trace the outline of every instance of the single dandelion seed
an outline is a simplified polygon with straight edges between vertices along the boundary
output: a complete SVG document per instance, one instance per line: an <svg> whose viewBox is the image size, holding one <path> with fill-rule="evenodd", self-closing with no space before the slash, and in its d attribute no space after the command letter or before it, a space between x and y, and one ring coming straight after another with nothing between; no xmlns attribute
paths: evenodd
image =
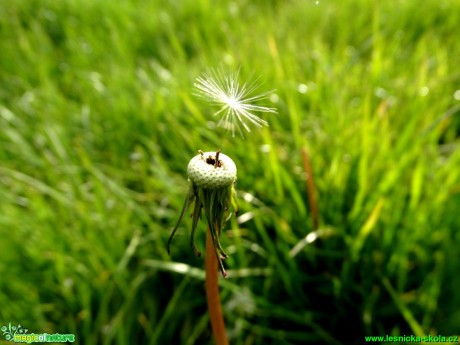
<svg viewBox="0 0 460 345"><path fill-rule="evenodd" d="M206 73L196 79L195 86L195 95L221 108L213 116L221 116L217 125L232 132L232 136L235 137L235 128L242 135L241 125L246 131L251 132L248 122L258 127L268 126L268 122L255 115L255 113L277 113L277 109L253 104L259 101L267 98L268 92L258 94L254 94L258 87L257 83L258 79L253 79L246 83L242 84L238 83L239 71L225 76L221 71L211 70L210 73Z"/></svg>

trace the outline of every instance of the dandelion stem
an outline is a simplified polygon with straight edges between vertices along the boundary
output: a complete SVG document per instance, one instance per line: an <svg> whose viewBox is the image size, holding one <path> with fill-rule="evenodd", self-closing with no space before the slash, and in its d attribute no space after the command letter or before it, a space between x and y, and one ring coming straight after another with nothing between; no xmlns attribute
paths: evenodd
<svg viewBox="0 0 460 345"><path fill-rule="evenodd" d="M218 279L218 270L216 252L213 244L213 240L210 228L208 226L206 238L206 253L205 264L206 276L205 285L208 308L212 330L216 345L228 345L228 341L225 326L219 292Z"/></svg>
<svg viewBox="0 0 460 345"><path fill-rule="evenodd" d="M304 166L305 173L307 174L306 185L306 189L310 211L311 213L313 230L317 230L319 226L319 220L317 203L315 195L315 188L312 168L309 156L307 149L304 146L302 149L302 155Z"/></svg>

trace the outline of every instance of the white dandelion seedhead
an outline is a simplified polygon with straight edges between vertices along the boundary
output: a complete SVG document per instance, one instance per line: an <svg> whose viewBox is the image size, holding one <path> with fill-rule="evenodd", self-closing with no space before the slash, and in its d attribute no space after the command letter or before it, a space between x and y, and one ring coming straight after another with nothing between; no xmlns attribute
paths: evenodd
<svg viewBox="0 0 460 345"><path fill-rule="evenodd" d="M217 125L231 131L233 137L236 129L242 134L240 124L246 131L250 132L249 122L258 127L268 126L268 122L255 115L256 112L277 113L276 109L262 106L256 105L254 103L266 98L268 93L266 92L261 94L253 95L257 88L257 79L253 79L241 85L238 83L239 71L225 76L221 71L211 70L210 73L206 73L198 77L194 85L195 89L195 95L221 108L213 116L221 116Z"/></svg>

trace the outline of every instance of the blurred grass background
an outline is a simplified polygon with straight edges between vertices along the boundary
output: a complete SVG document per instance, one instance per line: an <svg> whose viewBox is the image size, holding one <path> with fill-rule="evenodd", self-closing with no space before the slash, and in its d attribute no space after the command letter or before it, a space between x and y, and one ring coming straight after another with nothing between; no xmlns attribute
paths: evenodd
<svg viewBox="0 0 460 345"><path fill-rule="evenodd" d="M186 165L197 150L221 150L233 158L239 169L240 217L227 224L221 240L229 255L230 279L220 282L225 316L231 344L363 344L363 335L460 334L460 149L460 47L458 31L460 2L453 0L321 1L212 1L4 0L0 1L0 324L19 323L33 333L75 333L79 344L212 344L204 293L204 260L193 256L189 243L190 220L183 223L168 257L165 244L179 214L187 190ZM239 69L242 83L252 74L263 76L261 91L276 89L264 105L277 107L279 114L264 117L271 126L234 140L215 128L214 110L191 95L195 78L208 69L222 66L231 71ZM307 177L302 164L302 147L307 149L312 163L321 227L313 229L305 185ZM198 245L204 250L205 222L199 227Z"/></svg>

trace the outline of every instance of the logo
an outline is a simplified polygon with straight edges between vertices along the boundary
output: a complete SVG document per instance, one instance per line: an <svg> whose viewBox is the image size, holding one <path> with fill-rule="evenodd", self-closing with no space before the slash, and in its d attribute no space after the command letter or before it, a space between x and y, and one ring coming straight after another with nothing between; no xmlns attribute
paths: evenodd
<svg viewBox="0 0 460 345"><path fill-rule="evenodd" d="M75 334L61 334L57 333L53 334L43 333L35 334L37 333L27 333L29 330L20 325L15 326L10 323L7 326L5 325L0 328L6 340L19 343L26 343L28 344L36 342L75 342Z"/></svg>

